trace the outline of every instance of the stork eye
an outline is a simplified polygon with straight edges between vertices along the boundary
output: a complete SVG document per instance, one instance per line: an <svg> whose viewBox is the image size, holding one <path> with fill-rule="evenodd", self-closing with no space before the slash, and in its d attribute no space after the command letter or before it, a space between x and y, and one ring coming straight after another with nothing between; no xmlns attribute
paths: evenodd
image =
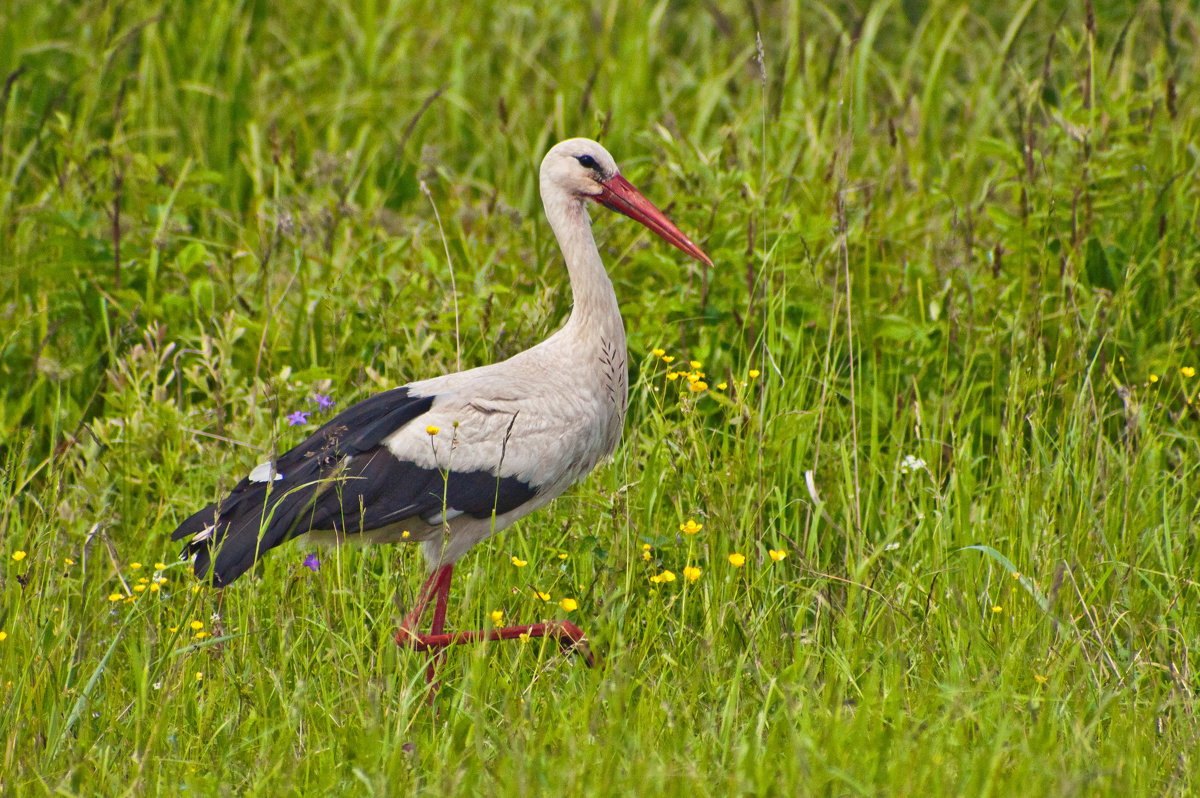
<svg viewBox="0 0 1200 798"><path fill-rule="evenodd" d="M576 156L579 163L585 168L593 170L599 170L599 165L593 157L589 155L583 155L581 156Z"/></svg>

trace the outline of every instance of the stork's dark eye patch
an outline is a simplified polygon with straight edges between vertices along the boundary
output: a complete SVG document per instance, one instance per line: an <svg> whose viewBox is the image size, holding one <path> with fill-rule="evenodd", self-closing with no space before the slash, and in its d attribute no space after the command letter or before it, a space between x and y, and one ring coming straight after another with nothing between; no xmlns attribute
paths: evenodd
<svg viewBox="0 0 1200 798"><path fill-rule="evenodd" d="M589 155L583 155L581 156L576 156L577 160L583 167L594 170L598 170L599 166L595 159Z"/></svg>

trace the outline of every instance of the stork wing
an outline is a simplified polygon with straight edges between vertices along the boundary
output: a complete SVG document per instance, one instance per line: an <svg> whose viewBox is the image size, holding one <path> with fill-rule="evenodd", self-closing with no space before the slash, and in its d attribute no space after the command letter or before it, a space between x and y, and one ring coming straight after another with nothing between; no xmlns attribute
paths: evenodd
<svg viewBox="0 0 1200 798"><path fill-rule="evenodd" d="M344 411L273 463L263 463L238 483L226 498L185 519L171 536L174 541L188 538L184 556L194 556L193 572L202 579L212 565L214 585L226 585L248 570L264 552L310 530L326 530L348 535L380 528L416 517L435 525L444 517L467 513L481 518L504 513L531 499L535 491L517 478L500 478L493 469L447 471L406 459L383 444L384 440L429 412L435 396L414 396L406 386L370 397Z"/></svg>

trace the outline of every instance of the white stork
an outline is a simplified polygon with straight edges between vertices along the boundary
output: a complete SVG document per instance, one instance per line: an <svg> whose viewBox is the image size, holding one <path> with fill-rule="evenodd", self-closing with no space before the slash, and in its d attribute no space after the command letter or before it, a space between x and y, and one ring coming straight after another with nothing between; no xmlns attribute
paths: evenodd
<svg viewBox="0 0 1200 798"><path fill-rule="evenodd" d="M592 200L636 220L684 252L711 265L711 260L621 175L612 156L595 141L576 137L553 146L540 165L540 189L545 211L565 259L575 304L567 323L545 341L502 362L419 381L369 397L345 410L275 461L260 464L225 497L181 522L171 539L187 541L183 556L194 556L193 573L221 587L230 584L268 550L302 534L333 544L354 538L367 542L419 541L430 572L418 600L395 637L398 644L442 654L447 646L472 641L551 635L592 659L580 628L564 621L446 634L443 630L453 564L472 546L550 502L612 453L619 439L627 407L627 339L614 290L593 238L586 200ZM437 601L430 634L414 631L432 597Z"/></svg>

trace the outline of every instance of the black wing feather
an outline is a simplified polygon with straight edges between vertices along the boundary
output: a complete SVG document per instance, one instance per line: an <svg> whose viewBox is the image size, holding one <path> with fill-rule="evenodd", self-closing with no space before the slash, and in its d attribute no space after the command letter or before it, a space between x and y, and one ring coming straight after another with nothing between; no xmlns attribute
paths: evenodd
<svg viewBox="0 0 1200 798"><path fill-rule="evenodd" d="M195 556L193 571L202 579L212 566L214 585L226 585L242 574L266 551L308 530L327 530L350 536L415 517L431 523L451 510L482 518L505 513L532 499L537 489L514 477L500 477L486 470L445 473L399 459L381 443L391 433L425 413L433 403L433 397L411 397L403 387L368 398L346 410L276 460L275 470L284 478L270 482L240 481L224 500L209 506L185 520L172 535L173 540L189 539L212 525L214 532L203 541L187 543L184 554Z"/></svg>
<svg viewBox="0 0 1200 798"><path fill-rule="evenodd" d="M537 490L515 477L499 477L485 469L445 473L396 458L386 447L378 447L352 460L338 478L335 488L321 495L315 505L310 528L335 530L348 535L379 528L414 517L433 523L445 512L455 511L481 518L507 513L533 498Z"/></svg>
<svg viewBox="0 0 1200 798"><path fill-rule="evenodd" d="M200 579L207 573L215 553L213 582L218 585L228 584L250 568L261 553L280 544L290 537L299 517L313 502L347 455L352 457L377 446L391 433L428 411L434 397L412 397L405 386L366 398L337 415L302 442L278 458L274 469L285 477L280 480L257 482L244 477L224 500L211 504L183 521L172 535L172 540L189 539L212 525L214 531L204 540L185 545L184 556L195 555L193 570Z"/></svg>

